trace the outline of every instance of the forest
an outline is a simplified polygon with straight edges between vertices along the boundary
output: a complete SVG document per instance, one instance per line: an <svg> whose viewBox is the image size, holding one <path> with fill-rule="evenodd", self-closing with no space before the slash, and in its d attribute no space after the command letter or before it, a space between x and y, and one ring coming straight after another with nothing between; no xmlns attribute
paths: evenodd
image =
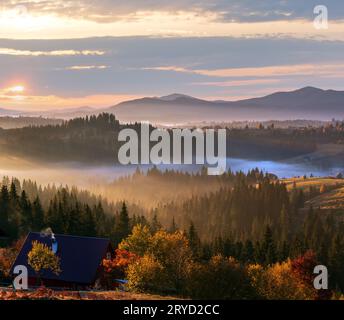
<svg viewBox="0 0 344 320"><path fill-rule="evenodd" d="M150 167L144 170L138 167L134 173L84 188L71 185L41 184L33 180L5 176L0 183L0 231L7 237L0 237L0 282L9 282L9 268L29 231L39 232L52 229L55 234L62 234L109 238L115 250L114 259L102 261L105 274L101 285L110 289L112 281L119 278L127 278L129 292L139 292L190 298L233 299L326 299L342 297L344 286L344 230L343 209L338 202L332 204L333 192L340 197L344 183L342 175L332 178L301 177L293 179L279 179L276 175L253 169L245 173L228 171L218 176L208 176L206 166L194 173ZM26 157L41 161L75 161L79 163L114 163L117 147L115 137L122 128L140 129L140 124L121 124L114 115L103 114L66 121L57 125L35 126L0 131L0 144L5 154ZM231 154L244 156L281 158L301 155L318 150L319 144L340 146L343 142L344 124L339 122L320 126L294 129L260 125L256 127L234 128L229 129ZM315 291L312 284L314 266L321 264L328 267L330 291Z"/></svg>
<svg viewBox="0 0 344 320"><path fill-rule="evenodd" d="M19 242L25 237L28 231L40 231L50 228L56 233L91 236L109 237L117 250L115 261L103 261L109 278L121 276L128 278L130 290L199 298L298 298L302 299L329 298L328 293L314 292L304 279L305 287L299 288L301 276L311 280L310 265L323 264L329 267L331 294L340 294L344 289L344 280L342 271L344 264L344 224L340 215L325 213L319 208L305 207L306 201L324 191L319 188L300 189L295 186L287 188L286 184L257 170L247 173L230 173L217 177L210 177L204 174L193 175L176 172L163 172L153 169L145 174L139 171L130 179L149 179L153 176L187 185L197 185L202 189L202 182L216 180L211 182L216 188L212 191L207 190L179 201L159 202L153 209L126 201L111 202L90 192L67 187L41 186L32 181L4 178L1 184L0 201L0 228L8 233L10 240L5 244L7 248L0 250L0 266L2 280L6 279L9 266ZM289 284L290 296L283 296L285 288L271 290L273 277L282 277L281 273L290 275L283 285ZM214 287L206 291L202 286L207 276ZM236 280L240 290L228 292L234 288L224 285ZM184 261L179 265L175 266L175 261ZM225 277L225 281L219 281L219 277Z"/></svg>
<svg viewBox="0 0 344 320"><path fill-rule="evenodd" d="M113 114L104 113L97 116L87 116L83 118L77 118L57 124L30 126L4 130L0 130L0 147L7 154L41 161L56 162L78 161L84 163L113 163L117 161L117 152L123 142L118 142L117 137L120 130L126 128L135 129L139 134L140 130L140 123L126 124L121 124ZM290 158L314 152L319 145L332 143L339 145L343 143L344 133L344 122L337 122L320 126L297 128L278 128L273 125L266 125L260 124L256 127L228 128L227 148L231 157L237 157L251 159L263 159L276 160ZM155 129L151 125L151 130Z"/></svg>

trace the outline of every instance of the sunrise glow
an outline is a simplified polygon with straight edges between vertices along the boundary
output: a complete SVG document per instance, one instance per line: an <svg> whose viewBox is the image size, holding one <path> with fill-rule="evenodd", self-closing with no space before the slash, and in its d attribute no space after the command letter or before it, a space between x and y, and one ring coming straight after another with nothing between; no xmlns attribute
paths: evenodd
<svg viewBox="0 0 344 320"><path fill-rule="evenodd" d="M12 87L11 87L6 90L7 92L15 94L20 94L25 92L25 87L22 85L17 85Z"/></svg>

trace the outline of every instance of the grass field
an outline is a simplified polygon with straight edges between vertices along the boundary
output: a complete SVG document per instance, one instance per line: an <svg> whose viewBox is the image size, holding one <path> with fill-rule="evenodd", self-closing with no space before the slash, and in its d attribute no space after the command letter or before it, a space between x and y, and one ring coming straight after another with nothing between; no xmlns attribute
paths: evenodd
<svg viewBox="0 0 344 320"><path fill-rule="evenodd" d="M0 301L3 300L175 300L176 298L168 296L152 295L148 294L134 293L115 291L54 291L50 289L46 288L40 288L34 291L15 291L11 289L0 288Z"/></svg>
<svg viewBox="0 0 344 320"><path fill-rule="evenodd" d="M307 178L305 179L301 177L302 178L296 178L284 179L280 181L284 183L287 185L288 190L291 190L295 184L297 188L306 189L310 187L311 186L319 188L324 185L328 187L336 187L341 188L339 187L344 186L344 179L340 179L328 177L322 178L317 177L311 178Z"/></svg>
<svg viewBox="0 0 344 320"><path fill-rule="evenodd" d="M342 187L337 189L326 192L312 199L306 203L307 208L308 207L313 206L314 208L318 208L326 210L344 209L344 187Z"/></svg>
<svg viewBox="0 0 344 320"><path fill-rule="evenodd" d="M310 186L314 187L320 190L324 185L325 191L319 195L313 198L306 202L305 207L308 208L311 206L314 208L319 208L323 210L339 210L344 209L344 179L340 179L327 177L323 178L313 178L306 178L308 179L299 178L285 179L281 181L286 183L288 190L290 190L294 187L308 191Z"/></svg>

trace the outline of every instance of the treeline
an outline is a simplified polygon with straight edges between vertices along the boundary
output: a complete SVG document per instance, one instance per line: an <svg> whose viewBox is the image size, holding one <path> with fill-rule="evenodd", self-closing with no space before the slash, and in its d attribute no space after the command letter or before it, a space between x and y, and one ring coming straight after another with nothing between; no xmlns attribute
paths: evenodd
<svg viewBox="0 0 344 320"><path fill-rule="evenodd" d="M27 117L21 116L17 117L3 116L5 117L0 117L0 128L5 129L14 129L32 126L36 126L57 125L61 124L64 121L60 119L45 118L43 117Z"/></svg>
<svg viewBox="0 0 344 320"><path fill-rule="evenodd" d="M131 222L144 221L146 220L130 220L127 206L124 202L109 203L101 198L93 195L86 191L80 191L75 188L60 187L52 186L42 187L31 181L25 181L21 184L18 179L12 179L11 181L5 177L0 185L0 228L8 237L10 242L26 235L30 231L39 232L47 228L51 228L55 233L66 234L90 236L109 237L114 243L118 243L130 232ZM129 205L130 213L136 217L142 217L142 210L138 207L134 205Z"/></svg>
<svg viewBox="0 0 344 320"><path fill-rule="evenodd" d="M92 162L113 162L115 157L115 135L118 133L120 126L114 115L106 114L102 114L97 116L88 116L84 118L78 118L66 121L59 125L51 125L36 127L28 127L17 129L2 130L0 133L0 142L3 152L29 158L38 159L41 161L69 161Z"/></svg>
<svg viewBox="0 0 344 320"><path fill-rule="evenodd" d="M171 170L160 170L156 167L152 167L146 171L139 170L138 168L134 174L118 178L113 182L95 187L95 191L114 201L125 200L131 203L136 203L148 208L153 208L162 203L168 203L174 201L181 202L194 196L199 196L225 188L233 187L243 174L242 172L235 173L230 171L218 176L209 176L205 167L200 170L193 173ZM258 169L254 169L249 171L246 175L247 182L251 184L255 184L263 180L266 175ZM268 174L271 180L277 180L276 176Z"/></svg>
<svg viewBox="0 0 344 320"><path fill-rule="evenodd" d="M0 144L3 152L13 155L17 155L42 161L77 161L87 163L114 163L117 159L117 152L122 144L115 140L120 130L126 128L133 128L140 134L140 123L130 124L120 124L115 115L104 113L96 116L87 116L83 118L76 118L57 125L35 126L5 130L0 130ZM344 135L343 123L338 123L319 128L277 129L272 125L267 128L261 127L256 129L246 128L228 130L227 146L231 157L257 159L267 159L272 160L289 158L309 153L315 151L317 146L322 143L342 143Z"/></svg>
<svg viewBox="0 0 344 320"><path fill-rule="evenodd" d="M208 261L213 256L219 254L226 257L232 257L242 264L255 263L265 266L283 262L289 259L295 259L308 251L312 251L316 255L318 263L327 266L329 271L332 288L336 288L344 292L344 276L342 270L344 267L344 226L343 222L338 222L330 216L323 218L322 213L311 210L307 214L304 222L286 239L277 229L267 225L263 234L258 240L248 239L244 241L240 241L236 240L232 237L217 237L214 241L206 242L202 242L199 238L195 228L191 225L188 232L189 243L195 257L201 261Z"/></svg>
<svg viewBox="0 0 344 320"><path fill-rule="evenodd" d="M314 267L324 263L314 251L304 248L294 255L277 257L273 233L268 225L262 239L254 244L248 240L244 246L239 242L222 244L228 249L224 250L219 240L208 244L198 241L196 229L191 225L188 232L159 230L154 232L147 226L140 224L134 227L131 234L120 243L113 260L105 260L103 264L106 272L102 285L112 287L114 279L123 278L128 279L128 288L135 292L148 292L158 294L172 294L199 299L327 299L339 297L343 291L343 277L339 270L344 267L343 252L338 252L327 266L329 270L329 290L315 290L313 283L315 276L313 272ZM200 247L207 250L207 256L200 255Z"/></svg>
<svg viewBox="0 0 344 320"><path fill-rule="evenodd" d="M230 131L231 141L231 153L232 157L243 157L265 159L280 159L292 157L316 151L316 147L322 144L344 144L344 121L333 121L324 125L316 126L310 125L302 128L276 128L273 123L267 125L261 123L255 128L249 128L247 125L245 129L234 129Z"/></svg>
<svg viewBox="0 0 344 320"><path fill-rule="evenodd" d="M203 238L209 240L221 235L226 235L230 234L236 239L244 240L248 238L253 239L257 239L263 235L265 225L270 225L286 238L290 232L294 222L302 218L298 213L299 209L304 207L305 195L302 190L295 189L289 194L285 184L262 174L254 170L247 175L241 173L237 173L231 184L204 195L193 195L191 198L184 201L174 201L167 203L162 203L156 208L150 212L151 216L158 215L160 219L166 226L171 223L172 219L182 228L187 228L190 222L193 221Z"/></svg>
<svg viewBox="0 0 344 320"><path fill-rule="evenodd" d="M4 231L13 240L25 236L28 231L40 231L49 227L56 233L91 236L110 237L115 247L125 238L128 245L119 247L142 257L141 264L131 269L133 279L137 279L137 272L148 272L139 275L143 277L142 284L132 284L133 288L141 289L151 282L149 275L158 274L162 277L156 279L157 283L164 283L166 267L171 269L167 283L178 293L182 292L180 280L174 278L179 250L192 260L192 272L186 276L195 277L200 276L196 284L202 286L201 274L212 277L211 268L237 268L242 271L248 265L260 265L267 273L274 264L278 272L278 264L303 255L310 250L315 254L318 264L323 264L329 268L330 282L333 289L344 290L344 222L337 217L312 208L305 210L304 205L311 195L294 187L290 192L285 185L254 169L247 175L241 173L215 178L223 179L226 186L212 192L183 201L162 204L148 212L134 205L121 202L112 204L86 193L61 187L41 187L32 182L19 183L16 179L10 180L5 178L2 183L0 193L0 230ZM160 248L162 241L170 241L172 246L168 254L151 248ZM153 170L148 175L164 176L173 177L174 173L160 173ZM185 179L180 172L175 174L179 179ZM201 175L193 179L207 179ZM234 265L228 258L236 259ZM291 265L284 265L288 271Z"/></svg>

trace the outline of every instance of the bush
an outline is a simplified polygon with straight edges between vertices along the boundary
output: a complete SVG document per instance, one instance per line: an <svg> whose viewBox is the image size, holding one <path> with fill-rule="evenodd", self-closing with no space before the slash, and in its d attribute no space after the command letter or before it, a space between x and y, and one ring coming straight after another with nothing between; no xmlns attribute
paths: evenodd
<svg viewBox="0 0 344 320"><path fill-rule="evenodd" d="M139 292L143 292L160 293L168 291L168 286L171 285L170 279L168 279L168 275L165 271L163 266L157 259L152 256L147 254L137 261L129 265L127 272L127 276L128 282L127 286L130 291Z"/></svg>
<svg viewBox="0 0 344 320"><path fill-rule="evenodd" d="M189 271L189 275L187 283L187 294L194 299L252 299L256 297L253 288L250 283L248 276L244 267L242 267L234 258L225 258L220 255L212 257L209 263L204 264L196 263L198 264L193 264Z"/></svg>
<svg viewBox="0 0 344 320"><path fill-rule="evenodd" d="M125 278L125 275L129 265L137 261L140 257L135 254L123 249L116 249L115 253L115 257L112 259L104 259L102 264L104 272L101 281L101 285L106 288L113 288L114 284L114 279L121 279Z"/></svg>
<svg viewBox="0 0 344 320"><path fill-rule="evenodd" d="M131 234L119 244L119 249L124 250L130 251L130 252L140 256L143 256L147 250L149 248L152 235L148 227L140 224L139 224L135 226L134 226Z"/></svg>
<svg viewBox="0 0 344 320"><path fill-rule="evenodd" d="M11 247L5 248L0 248L0 279L4 280L9 278L10 276L10 271L11 267L15 260L24 242L23 238L15 242Z"/></svg>
<svg viewBox="0 0 344 320"><path fill-rule="evenodd" d="M292 271L291 262L289 259L288 261L281 263L277 263L264 269L262 266L256 264L248 267L248 272L253 286L261 298L271 300L306 300L313 299L314 290L304 285Z"/></svg>
<svg viewBox="0 0 344 320"><path fill-rule="evenodd" d="M183 292L189 267L192 262L192 252L189 246L187 238L180 232L176 232L172 234L162 231L158 231L147 240L148 245L142 259L130 265L127 272L127 278L130 283L128 287L137 290L142 290L143 287L149 287L151 292L155 290L156 293L167 292ZM132 243L132 235L122 243ZM155 274L151 275L145 274L153 269Z"/></svg>

